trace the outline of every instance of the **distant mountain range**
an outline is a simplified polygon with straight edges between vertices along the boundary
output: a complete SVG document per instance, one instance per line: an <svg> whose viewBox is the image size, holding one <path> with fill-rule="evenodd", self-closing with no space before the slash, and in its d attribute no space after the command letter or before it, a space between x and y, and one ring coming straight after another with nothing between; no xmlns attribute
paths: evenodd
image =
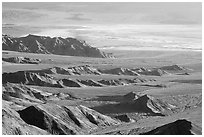
<svg viewBox="0 0 204 137"><path fill-rule="evenodd" d="M13 37L6 35L2 34L2 49L5 50L23 52L33 53L50 54L64 55L73 56L92 57L103 58L108 58L113 57L111 53L106 53L99 50L98 48L92 47L84 41L79 40L74 38L69 38L53 37L53 38L46 36L42 36L32 35L30 34L24 37Z"/></svg>

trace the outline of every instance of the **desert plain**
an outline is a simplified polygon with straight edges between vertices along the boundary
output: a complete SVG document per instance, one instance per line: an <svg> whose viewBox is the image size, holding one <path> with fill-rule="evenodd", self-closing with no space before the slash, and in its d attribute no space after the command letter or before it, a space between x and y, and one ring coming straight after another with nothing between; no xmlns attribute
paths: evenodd
<svg viewBox="0 0 204 137"><path fill-rule="evenodd" d="M104 52L111 52L115 56L111 58L101 58L83 57L43 54L27 53L3 50L2 53L2 76L3 80L2 89L3 98L2 105L2 130L3 134L77 134L113 135L160 134L166 135L175 134L193 134L202 135L202 51L178 50L108 50ZM19 57L24 58L37 59L37 63L15 63L3 60L10 58L17 58Z"/></svg>

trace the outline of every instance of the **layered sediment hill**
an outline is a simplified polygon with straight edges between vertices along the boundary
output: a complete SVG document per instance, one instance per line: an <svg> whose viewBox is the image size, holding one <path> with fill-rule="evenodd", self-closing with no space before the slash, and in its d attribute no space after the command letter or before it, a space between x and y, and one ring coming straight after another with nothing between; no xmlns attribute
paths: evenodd
<svg viewBox="0 0 204 137"><path fill-rule="evenodd" d="M88 134L90 131L102 126L104 127L106 126L115 125L119 124L119 122L109 117L99 113L95 111L84 106L60 106L52 104L41 104L43 105L32 106L28 107L25 109L18 111L18 112L23 120L30 125L31 125L35 126L52 134L67 135L84 134Z"/></svg>
<svg viewBox="0 0 204 137"><path fill-rule="evenodd" d="M33 70L32 72L40 73L53 74L71 75L80 75L87 74L100 75L101 73L95 68L88 65L80 65L82 66L66 67L55 67L49 68L38 70Z"/></svg>
<svg viewBox="0 0 204 137"><path fill-rule="evenodd" d="M3 61L12 63L27 64L38 64L42 61L40 59L36 59L24 57L12 57L8 58L2 58Z"/></svg>
<svg viewBox="0 0 204 137"><path fill-rule="evenodd" d="M187 68L177 65L171 65L169 66L164 66L160 68L161 70L172 71L176 71L189 70Z"/></svg>
<svg viewBox="0 0 204 137"><path fill-rule="evenodd" d="M25 108L18 110L17 111L11 108L12 102L3 100L2 117L2 133L6 135L28 135L26 134L35 135L42 135L47 134L62 135L89 134L89 132L98 128L102 127L106 127L120 124L120 122L111 118L111 117L101 114L93 110L81 105L79 106L61 106L53 104L48 103L42 104L31 105Z"/></svg>
<svg viewBox="0 0 204 137"><path fill-rule="evenodd" d="M176 107L172 105L164 102L149 95L143 95L134 100L128 103L130 105L134 105L136 110L138 111L145 112L150 114L161 115L161 116L165 114L163 113L168 110L172 110Z"/></svg>
<svg viewBox="0 0 204 137"><path fill-rule="evenodd" d="M20 84L19 84L5 83L7 84L3 84L2 99L7 101L11 101L15 102L15 100L25 100L27 101L23 103L26 104L24 105L36 102L37 103L41 103L52 100L58 100L71 99L76 99L76 97L70 94L66 93L53 93L45 91L40 90L33 88Z"/></svg>
<svg viewBox="0 0 204 137"><path fill-rule="evenodd" d="M107 74L122 75L127 75L138 76L139 74L138 73L131 70L132 69L124 68L113 68L115 69L110 69L100 70L101 73Z"/></svg>
<svg viewBox="0 0 204 137"><path fill-rule="evenodd" d="M148 132L141 134L144 135L201 135L202 133L201 134L201 129L195 125L185 119L179 119L181 120L177 120L171 123L166 124L162 126L155 128L155 129Z"/></svg>
<svg viewBox="0 0 204 137"><path fill-rule="evenodd" d="M165 116L167 112L172 111L174 110L176 106L174 106L159 99L154 98L153 96L147 95L142 95L133 92L131 93L126 94L128 95L124 95L124 101L116 104L110 104L98 106L93 108L94 109L102 113L107 114L115 114L134 113L146 113L147 115L154 116Z"/></svg>
<svg viewBox="0 0 204 137"><path fill-rule="evenodd" d="M39 128L28 124L20 118L20 116L15 110L11 109L9 105L11 103L7 101L2 100L2 134L5 135L44 135L49 134L48 132Z"/></svg>
<svg viewBox="0 0 204 137"><path fill-rule="evenodd" d="M163 70L158 68L150 69L148 69L143 67L141 68L133 68L132 71L134 71L141 75L148 75L157 76L161 76L169 73L167 73L167 72Z"/></svg>
<svg viewBox="0 0 204 137"><path fill-rule="evenodd" d="M120 75L127 75L134 76L145 75L160 76L167 74L168 74L167 72L158 68L153 69L139 68L127 69L129 68L115 68L111 69L99 70L101 73L105 74Z"/></svg>
<svg viewBox="0 0 204 137"><path fill-rule="evenodd" d="M108 54L105 53L94 47L92 47L84 41L79 40L74 38L70 38L52 37L54 38L42 36L32 35L28 34L30 35L23 37L13 37L6 35L2 35L2 49L5 50L23 52L36 53L47 54L51 54L64 55L73 56L92 57L103 58L112 57L112 55Z"/></svg>
<svg viewBox="0 0 204 137"><path fill-rule="evenodd" d="M6 83L8 82L13 83L20 83L30 85L46 86L53 87L57 87L62 88L63 86L58 82L60 81L55 80L54 77L51 76L47 74L43 73L37 73L26 71L17 71L19 72L9 73L3 73L2 77L3 81L1 82Z"/></svg>

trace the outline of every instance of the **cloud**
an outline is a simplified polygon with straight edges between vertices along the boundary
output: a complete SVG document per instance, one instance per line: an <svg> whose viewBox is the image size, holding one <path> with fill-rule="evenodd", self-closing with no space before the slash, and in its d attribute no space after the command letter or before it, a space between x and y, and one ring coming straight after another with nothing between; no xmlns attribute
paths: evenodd
<svg viewBox="0 0 204 137"><path fill-rule="evenodd" d="M45 16L44 14L35 12L31 12L31 11L15 9L16 10L10 9L12 10L6 9L8 10L3 10L2 13L2 21L8 23L18 22L25 23L27 21L34 21L35 19L39 19L44 16Z"/></svg>
<svg viewBox="0 0 204 137"><path fill-rule="evenodd" d="M2 26L3 29L8 28L14 28L16 25L12 23L3 23Z"/></svg>
<svg viewBox="0 0 204 137"><path fill-rule="evenodd" d="M76 14L72 14L71 17L65 18L69 20L82 21L90 21L93 19L82 17L85 15L80 13L74 13Z"/></svg>
<svg viewBox="0 0 204 137"><path fill-rule="evenodd" d="M2 33L5 34L10 35L15 37L19 37L20 36L29 34L36 33L41 31L41 28L32 27L28 26L24 26L12 24L3 24L2 27Z"/></svg>

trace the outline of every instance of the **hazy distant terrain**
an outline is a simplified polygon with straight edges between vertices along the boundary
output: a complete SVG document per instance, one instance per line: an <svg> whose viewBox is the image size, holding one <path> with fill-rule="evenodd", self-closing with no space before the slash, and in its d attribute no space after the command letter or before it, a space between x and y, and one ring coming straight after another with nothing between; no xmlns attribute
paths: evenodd
<svg viewBox="0 0 204 137"><path fill-rule="evenodd" d="M200 3L156 3L152 2L146 3L147 2L131 3L99 3L32 3L32 6L28 3L3 3L2 12L2 33L16 37L25 36L28 34L32 34L56 37L64 37L62 38L73 37L82 40L86 40L86 42L94 47L101 48L127 49L142 48L152 48L169 49L173 48L178 49L186 49L201 50L202 22L201 15L202 7Z"/></svg>

